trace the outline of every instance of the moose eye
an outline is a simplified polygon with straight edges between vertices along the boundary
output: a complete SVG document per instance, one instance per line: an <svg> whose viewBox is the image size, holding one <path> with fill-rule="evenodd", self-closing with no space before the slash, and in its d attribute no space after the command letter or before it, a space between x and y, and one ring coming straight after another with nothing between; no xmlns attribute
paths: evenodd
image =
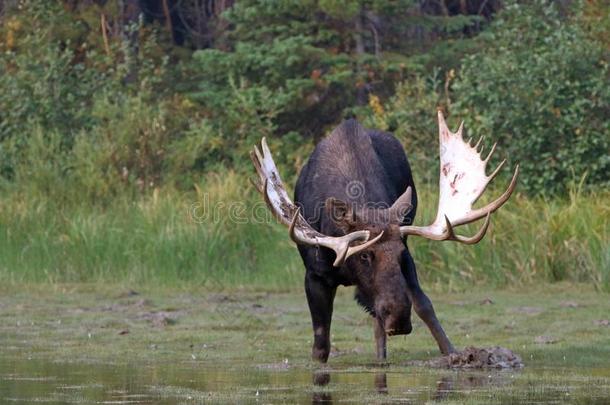
<svg viewBox="0 0 610 405"><path fill-rule="evenodd" d="M363 262L368 263L372 260L373 256L372 253L364 251L365 252L360 253L360 260Z"/></svg>

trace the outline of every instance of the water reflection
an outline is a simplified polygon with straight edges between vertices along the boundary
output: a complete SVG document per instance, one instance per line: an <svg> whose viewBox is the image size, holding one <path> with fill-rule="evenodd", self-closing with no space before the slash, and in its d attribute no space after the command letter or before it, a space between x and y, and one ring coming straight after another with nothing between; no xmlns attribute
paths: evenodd
<svg viewBox="0 0 610 405"><path fill-rule="evenodd" d="M315 387L325 387L331 382L331 374L327 371L322 371L318 370L313 373L313 379L314 389L312 397L312 404L327 403L325 404L332 403L332 394L328 391L320 391L315 389ZM388 394L387 379L387 372L379 372L374 374L374 385L375 389L378 394L386 395Z"/></svg>
<svg viewBox="0 0 610 405"><path fill-rule="evenodd" d="M328 385L331 379L330 373L326 371L315 371L313 375L313 380L314 388L312 396L312 404L332 403L332 397L330 392L317 390L316 387L324 387Z"/></svg>
<svg viewBox="0 0 610 405"><path fill-rule="evenodd" d="M313 373L313 378L314 390L312 396L312 404L318 404L323 403L327 404L332 403L332 396L330 392L316 390L315 387L325 387L331 382L331 374L327 371L322 371L318 370ZM378 394L388 394L387 383L387 373L384 372L374 373L374 386Z"/></svg>
<svg viewBox="0 0 610 405"><path fill-rule="evenodd" d="M491 397L497 403L540 402L600 403L610 397L610 369L589 370L585 369L543 369L527 368L518 372L433 370L420 367L389 366L383 369L376 366L345 369L340 367L319 369L314 372L306 367L257 367L247 364L225 364L221 367L214 363L198 362L182 362L169 366L154 363L134 368L134 365L61 363L30 359L25 356L8 358L0 355L0 403L27 403L42 402L67 403L161 403L192 402L199 403L216 402L303 403L388 402L467 401L487 403Z"/></svg>
<svg viewBox="0 0 610 405"><path fill-rule="evenodd" d="M440 401L446 399L453 390L454 385L453 383L453 379L447 376L439 378L441 379L437 381L436 390L432 398L436 401Z"/></svg>
<svg viewBox="0 0 610 405"><path fill-rule="evenodd" d="M384 372L380 373L375 373L374 384L376 389L379 394L386 394L388 393L387 384L387 374Z"/></svg>
<svg viewBox="0 0 610 405"><path fill-rule="evenodd" d="M500 387L511 383L513 374L505 372L493 372L489 373L478 371L465 372L441 370L442 375L435 379L430 380L429 390L417 384L413 386L405 386L404 380L400 378L403 373L393 373L397 383L392 388L394 394L402 392L429 392L431 400L440 401L450 399L452 394L467 393L492 387ZM329 403L333 402L332 394L333 390L325 389L331 382L331 373L326 370L318 370L313 373L313 381L314 387L312 397L312 404ZM389 395L387 372L377 372L373 374L364 373L364 376L372 376L374 389L369 391L382 395ZM409 369L405 369L405 373L409 373Z"/></svg>

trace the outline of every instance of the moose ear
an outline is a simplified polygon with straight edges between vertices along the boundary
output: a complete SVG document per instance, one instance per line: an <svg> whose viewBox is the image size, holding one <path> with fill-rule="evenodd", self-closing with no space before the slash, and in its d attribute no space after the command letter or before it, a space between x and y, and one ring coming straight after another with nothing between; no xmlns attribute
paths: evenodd
<svg viewBox="0 0 610 405"><path fill-rule="evenodd" d="M333 222L340 228L347 232L351 224L353 224L355 218L354 211L351 205L341 200L330 197L325 202L325 208L326 212Z"/></svg>
<svg viewBox="0 0 610 405"><path fill-rule="evenodd" d="M401 224L407 214L411 211L413 207L412 202L412 191L411 187L407 187L406 191L397 199L389 209L390 221L396 221Z"/></svg>

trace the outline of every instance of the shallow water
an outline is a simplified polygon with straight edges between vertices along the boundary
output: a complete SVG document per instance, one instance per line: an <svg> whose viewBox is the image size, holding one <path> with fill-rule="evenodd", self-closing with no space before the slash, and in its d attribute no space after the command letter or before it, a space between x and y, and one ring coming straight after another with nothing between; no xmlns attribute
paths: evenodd
<svg viewBox="0 0 610 405"><path fill-rule="evenodd" d="M505 403L509 402L530 403L610 403L610 369L565 368L561 369L529 368L504 371L467 371L433 370L420 367L395 366L381 367L376 365L347 368L332 368L318 369L286 364L212 364L196 361L173 364L101 364L65 363L15 357L0 359L0 403L106 403L111 404L236 403L314 403L347 402L438 402Z"/></svg>
<svg viewBox="0 0 610 405"><path fill-rule="evenodd" d="M533 293L493 292L493 304L479 304L490 292L441 295L435 301L443 311L446 329L451 330L456 348L473 345L487 348L498 343L515 350L525 361L523 370L490 371L440 370L424 366L438 350L424 325L416 323L412 335L391 339L389 365L373 363L372 334L369 317L353 304L350 291L337 293L333 345L328 366L321 368L308 360L311 335L307 302L291 293L215 295L166 291L131 294L87 286L63 293L44 289L33 291L14 289L0 295L0 403L112 403L116 404L233 403L466 403L470 404L541 403L610 404L610 337L608 326L598 320L607 319L610 302L605 295L579 291ZM536 341L538 336L551 336L554 343ZM568 308L561 304L568 299L579 304ZM172 320L157 323L159 314Z"/></svg>

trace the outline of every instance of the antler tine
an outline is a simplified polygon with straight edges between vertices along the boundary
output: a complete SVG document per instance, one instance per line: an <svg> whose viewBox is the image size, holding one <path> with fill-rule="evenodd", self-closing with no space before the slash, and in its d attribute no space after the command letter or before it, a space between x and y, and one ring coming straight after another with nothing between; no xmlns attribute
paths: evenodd
<svg viewBox="0 0 610 405"><path fill-rule="evenodd" d="M479 242L485 235L490 224L491 212L488 212L485 218L485 221L482 227L478 230L476 234L470 237L467 237L455 234L453 226L446 215L444 216L446 223L446 228L447 240L453 240L458 241L465 244L475 244Z"/></svg>
<svg viewBox="0 0 610 405"><path fill-rule="evenodd" d="M254 153L255 153L257 158L260 163L262 163L264 159L263 156L259 150L259 149L255 144L254 149ZM266 142L265 141L265 138L263 137L262 143Z"/></svg>
<svg viewBox="0 0 610 405"><path fill-rule="evenodd" d="M437 114L439 126L439 133L443 132L445 131L450 132L450 131L447 126L442 110L443 109L438 108L437 110Z"/></svg>
<svg viewBox="0 0 610 405"><path fill-rule="evenodd" d="M348 247L347 257L366 249L371 246L382 238L384 231L381 232L381 233L374 238L368 241L358 245Z"/></svg>
<svg viewBox="0 0 610 405"><path fill-rule="evenodd" d="M475 244L479 242L485 235L487 231L490 224L491 216L491 212L489 212L485 218L485 221L483 225L476 234L472 236L473 237L460 241L466 244Z"/></svg>
<svg viewBox="0 0 610 405"><path fill-rule="evenodd" d="M455 234L452 226L447 215L444 215L445 222L446 226L446 231L445 229L444 235L445 239L448 239L455 240Z"/></svg>
<svg viewBox="0 0 610 405"><path fill-rule="evenodd" d="M271 156L271 153L268 146L266 141L266 137L263 137L261 141L262 151L263 153L263 157Z"/></svg>
<svg viewBox="0 0 610 405"><path fill-rule="evenodd" d="M487 164L491 157L493 153L494 153L497 146L497 142L495 142L492 146L492 147L486 158L484 159L484 163Z"/></svg>
<svg viewBox="0 0 610 405"><path fill-rule="evenodd" d="M456 134L457 135L461 138L462 138L464 126L464 121L461 121L457 131Z"/></svg>
<svg viewBox="0 0 610 405"><path fill-rule="evenodd" d="M501 169L502 169L506 162L506 159L504 159L491 174L492 175L488 176L489 181L493 180L497 175ZM518 164L517 166L517 171L518 169Z"/></svg>
<svg viewBox="0 0 610 405"><path fill-rule="evenodd" d="M299 243L299 241L295 234L295 229L296 223L299 217L300 211L300 207L297 207L297 209L294 214L291 222L289 228L289 235L291 239L292 240L296 243Z"/></svg>
<svg viewBox="0 0 610 405"><path fill-rule="evenodd" d="M473 148L474 149L479 153L481 153L478 150L479 147L484 138L484 136L481 136Z"/></svg>

